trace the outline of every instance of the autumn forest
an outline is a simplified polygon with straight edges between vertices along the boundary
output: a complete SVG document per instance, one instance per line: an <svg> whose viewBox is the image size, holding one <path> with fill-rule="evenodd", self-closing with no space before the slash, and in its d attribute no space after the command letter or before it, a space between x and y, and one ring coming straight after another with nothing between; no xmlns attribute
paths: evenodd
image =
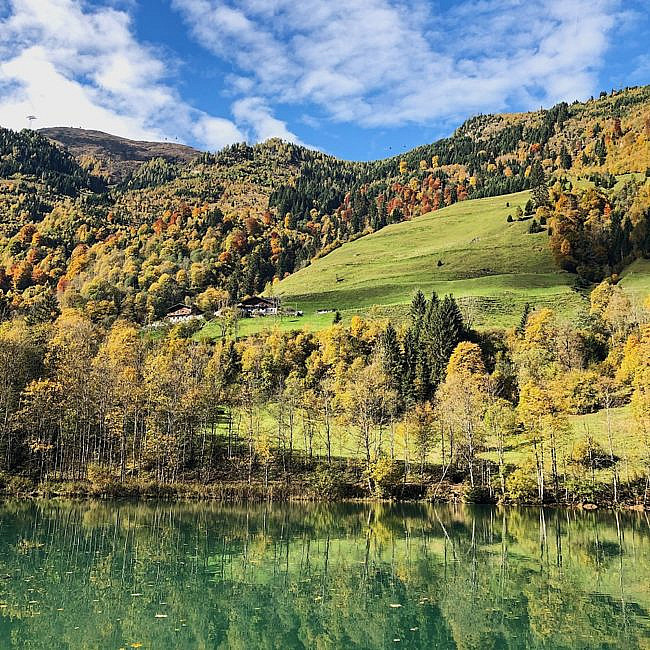
<svg viewBox="0 0 650 650"><path fill-rule="evenodd" d="M215 153L170 153L138 162L89 152L71 135L0 129L0 484L5 493L113 496L158 495L224 499L375 498L626 505L645 505L650 497L650 283L630 288L620 279L650 258L650 86L622 90L532 113L476 116L447 138L382 161L349 162L275 139L254 145L236 144ZM287 277L355 240L458 203L527 190L530 198L521 206L513 206L503 224L525 222L528 233L542 233L556 272L568 276L583 309L568 314L552 305L525 304L512 327L477 326L467 299L418 291L397 315L337 310L324 327L261 327L242 336L240 300L255 295L271 296ZM196 307L214 327L208 330L200 319L170 325L164 317L178 303Z"/></svg>

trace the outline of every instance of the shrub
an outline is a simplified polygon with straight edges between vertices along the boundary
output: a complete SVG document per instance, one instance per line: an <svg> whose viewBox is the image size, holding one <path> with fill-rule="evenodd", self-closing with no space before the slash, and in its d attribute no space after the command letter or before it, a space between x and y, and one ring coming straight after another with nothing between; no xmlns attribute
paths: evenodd
<svg viewBox="0 0 650 650"><path fill-rule="evenodd" d="M197 318L191 320L179 323L172 328L170 332L170 338L182 338L186 339L190 338L203 327L204 320Z"/></svg>
<svg viewBox="0 0 650 650"><path fill-rule="evenodd" d="M340 471L336 467L320 464L313 473L310 479L310 487L313 492L315 497L325 500L335 499L345 494L345 481Z"/></svg>
<svg viewBox="0 0 650 650"><path fill-rule="evenodd" d="M34 492L35 488L34 483L29 478L21 476L13 476L6 481L5 488L5 492L12 495L28 495Z"/></svg>
<svg viewBox="0 0 650 650"><path fill-rule="evenodd" d="M106 483L111 481L115 478L111 469L95 463L89 463L87 467L87 478L91 483L96 484Z"/></svg>
<svg viewBox="0 0 650 650"><path fill-rule="evenodd" d="M386 456L381 455L371 463L370 467L364 471L364 478L370 481L374 495L380 497L389 496L393 493L395 488L399 485L403 477L403 469L400 464Z"/></svg>
<svg viewBox="0 0 650 650"><path fill-rule="evenodd" d="M467 489L464 495L464 501L468 503L476 503L483 504L494 503L496 500L494 495L490 494L490 489L486 486L475 486Z"/></svg>
<svg viewBox="0 0 650 650"><path fill-rule="evenodd" d="M585 468L589 468L598 469L610 467L613 463L611 457L599 443L590 436L588 436L583 440L579 441L572 450L571 458L572 462ZM615 456L614 462L617 461Z"/></svg>
<svg viewBox="0 0 650 650"><path fill-rule="evenodd" d="M506 498L511 501L529 503L538 501L536 469L533 459L528 459L522 466L514 470L506 479Z"/></svg>
<svg viewBox="0 0 650 650"><path fill-rule="evenodd" d="M529 227L529 232L530 234L534 234L542 231L542 229L535 218L534 217Z"/></svg>

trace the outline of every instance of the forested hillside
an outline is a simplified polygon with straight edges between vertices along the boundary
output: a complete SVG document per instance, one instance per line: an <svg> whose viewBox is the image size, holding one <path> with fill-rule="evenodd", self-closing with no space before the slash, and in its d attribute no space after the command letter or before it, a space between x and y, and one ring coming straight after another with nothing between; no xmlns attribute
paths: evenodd
<svg viewBox="0 0 650 650"><path fill-rule="evenodd" d="M647 252L647 190L638 180L614 198L606 192L615 174L634 172L645 174L650 162L650 86L604 94L598 99L525 114L472 117L450 137L387 160L365 163L346 162L275 139L255 146L237 145L184 162L158 156L142 162L118 181L107 170L107 160L84 155L79 160L33 131L0 131L0 307L5 315L20 314L35 322L52 319L66 305L83 309L94 322L107 324L120 314L140 323L155 321L175 302L198 300L209 307L218 295L230 302L263 289L349 240L397 222L470 198L534 188L531 210L539 221L557 220L549 239L559 266L582 274L586 282L600 279ZM570 181L579 177L590 179L601 188L583 196ZM558 190L549 199L547 184Z"/></svg>
<svg viewBox="0 0 650 650"><path fill-rule="evenodd" d="M650 247L650 86L530 114L475 117L449 138L391 159L367 163L348 162L277 140L201 154L187 162L157 156L141 161L119 179L106 172L106 160L74 156L37 132L0 130L0 488L12 493L127 494L189 492L214 496L415 496L541 502L647 503L650 478L650 338L646 270ZM398 295L405 308L399 318L330 313L318 332L274 330L242 337L233 310L224 309L212 338L185 322L168 328L148 327L183 300L210 312L263 289L330 297L328 283L352 305L371 305L378 295ZM446 280L473 296L479 284L496 286L517 316L514 328L477 328L470 310L446 293ZM581 305L568 319L560 307L577 295ZM529 295L547 300L531 307L522 300Z"/></svg>

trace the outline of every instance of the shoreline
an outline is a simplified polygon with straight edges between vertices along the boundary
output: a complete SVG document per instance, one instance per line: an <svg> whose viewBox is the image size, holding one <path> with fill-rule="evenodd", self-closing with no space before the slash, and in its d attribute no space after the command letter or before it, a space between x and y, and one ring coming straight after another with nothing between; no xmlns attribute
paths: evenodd
<svg viewBox="0 0 650 650"><path fill-rule="evenodd" d="M557 509L592 511L627 511L650 512L650 504L623 502L618 503L591 501L576 502L556 501L501 501L497 499L466 499L462 490L444 491L436 498L421 496L412 496L346 495L323 496L311 491L301 484L271 484L267 486L237 482L201 484L186 482L164 484L152 482L122 483L109 486L98 486L86 481L75 481L72 486L70 482L52 483L18 491L0 490L0 500L16 499L29 501L42 500L58 501L63 500L117 502L146 502L161 501L172 503L192 503L207 502L225 504L260 504L264 503L283 504L337 504L346 503L389 504L454 504ZM455 488L470 488L461 484Z"/></svg>

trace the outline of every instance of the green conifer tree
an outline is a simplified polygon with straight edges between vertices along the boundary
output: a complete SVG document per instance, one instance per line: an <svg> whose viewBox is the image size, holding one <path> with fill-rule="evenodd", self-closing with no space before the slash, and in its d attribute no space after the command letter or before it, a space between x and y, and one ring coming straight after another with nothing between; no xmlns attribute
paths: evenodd
<svg viewBox="0 0 650 650"><path fill-rule="evenodd" d="M396 391L401 398L403 396L403 387L404 361L396 330L390 321L380 339L380 347L382 364L384 371L387 375L392 389Z"/></svg>

